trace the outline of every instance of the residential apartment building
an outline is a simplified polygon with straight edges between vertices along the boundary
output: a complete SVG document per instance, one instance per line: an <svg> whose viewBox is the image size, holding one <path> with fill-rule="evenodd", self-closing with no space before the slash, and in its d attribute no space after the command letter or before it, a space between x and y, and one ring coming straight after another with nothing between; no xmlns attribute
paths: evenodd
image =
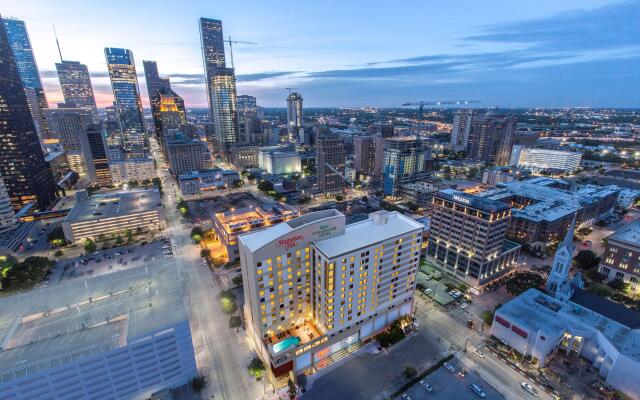
<svg viewBox="0 0 640 400"><path fill-rule="evenodd" d="M619 279L629 283L634 291L636 290L640 281L640 220L631 223L608 236L607 241L606 249L601 259L599 270L609 280Z"/></svg>
<svg viewBox="0 0 640 400"><path fill-rule="evenodd" d="M383 186L385 195L390 195L397 196L399 192L399 188L401 184L415 181L426 176L427 170L427 162L430 158L430 151L426 147L421 139L415 136L406 136L404 137L393 137L385 139L384 147L383 174Z"/></svg>
<svg viewBox="0 0 640 400"><path fill-rule="evenodd" d="M467 146L467 156L473 160L480 161L497 166L507 165L510 160L513 139L516 123L516 117L506 115L496 110L491 110L486 113L473 119L468 141Z"/></svg>
<svg viewBox="0 0 640 400"><path fill-rule="evenodd" d="M582 153L574 152L542 149L528 148L522 148L519 152L519 156L516 165L521 168L536 172L548 171L572 174L579 168L582 155Z"/></svg>
<svg viewBox="0 0 640 400"><path fill-rule="evenodd" d="M511 215L509 207L501 202L484 199L451 189L446 189L434 194L432 203L429 242L427 252L427 260L432 262L438 270L470 286L477 291L482 291L487 284L514 271L515 265L521 246L506 239L508 225Z"/></svg>
<svg viewBox="0 0 640 400"><path fill-rule="evenodd" d="M419 260L423 225L399 213L382 211L370 214L367 220L347 225L345 216L334 209L310 213L266 229L238 236L244 289L245 307L248 334L260 356L267 366L268 376L285 383L290 373L311 373L332 363L332 358L361 346L396 320L413 312L415 281Z"/></svg>
<svg viewBox="0 0 640 400"><path fill-rule="evenodd" d="M384 138L379 134L372 136L354 136L354 167L361 180L369 179L373 181L380 181L382 174L384 156Z"/></svg>
<svg viewBox="0 0 640 400"><path fill-rule="evenodd" d="M317 139L316 144L316 171L319 190L324 196L331 196L343 193L344 189L344 172L346 157L343 140L339 135L331 134L325 134Z"/></svg>
<svg viewBox="0 0 640 400"><path fill-rule="evenodd" d="M171 173L175 176L183 174L187 172L194 171L205 170L211 168L211 157L208 149L206 143L198 139L189 138L179 132L174 135L165 136L165 146L167 157Z"/></svg>
<svg viewBox="0 0 640 400"><path fill-rule="evenodd" d="M450 144L455 151L466 151L471 130L472 123L475 118L477 118L478 112L477 110L469 109L461 109L454 112L453 126L452 127Z"/></svg>

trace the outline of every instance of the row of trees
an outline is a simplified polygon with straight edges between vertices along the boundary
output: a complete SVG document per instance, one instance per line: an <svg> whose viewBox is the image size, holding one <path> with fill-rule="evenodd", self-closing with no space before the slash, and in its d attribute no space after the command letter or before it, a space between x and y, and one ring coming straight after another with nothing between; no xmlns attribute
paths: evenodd
<svg viewBox="0 0 640 400"><path fill-rule="evenodd" d="M0 257L0 280L1 284L0 288L3 290L18 290L30 288L42 281L45 277L48 271L54 267L55 263L51 260L45 257L33 256L27 258L20 262L14 257L9 255Z"/></svg>

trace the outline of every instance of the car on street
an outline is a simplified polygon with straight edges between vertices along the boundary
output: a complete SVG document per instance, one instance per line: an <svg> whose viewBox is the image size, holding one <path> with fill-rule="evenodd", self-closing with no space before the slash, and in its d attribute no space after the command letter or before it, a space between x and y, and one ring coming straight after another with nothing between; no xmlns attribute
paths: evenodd
<svg viewBox="0 0 640 400"><path fill-rule="evenodd" d="M423 291L424 293L425 294L430 294L433 290L431 288L427 288Z"/></svg>
<svg viewBox="0 0 640 400"><path fill-rule="evenodd" d="M447 362L446 361L443 365L444 367L452 373L456 373L456 368L454 366Z"/></svg>
<svg viewBox="0 0 640 400"><path fill-rule="evenodd" d="M526 391L532 395L535 396L537 396L537 390L530 384L526 382L521 382L521 387Z"/></svg>
<svg viewBox="0 0 640 400"><path fill-rule="evenodd" d="M475 350L474 351L474 352L478 357L483 358L485 357L484 353L481 350L477 349Z"/></svg>
<svg viewBox="0 0 640 400"><path fill-rule="evenodd" d="M482 390L481 386L477 384L471 384L470 387L473 392L477 395L482 398L484 398L486 397L486 393Z"/></svg>
<svg viewBox="0 0 640 400"><path fill-rule="evenodd" d="M419 383L423 386L423 388L429 392L431 392L433 390L431 385L423 380L422 379Z"/></svg>
<svg viewBox="0 0 640 400"><path fill-rule="evenodd" d="M461 302L460 308L462 309L466 309L468 307L468 303L464 302L462 304Z"/></svg>
<svg viewBox="0 0 640 400"><path fill-rule="evenodd" d="M461 378L465 378L465 377L467 374L467 370L464 368L462 368L458 373L458 374Z"/></svg>
<svg viewBox="0 0 640 400"><path fill-rule="evenodd" d="M411 400L411 397L407 394L403 394L402 397L403 400Z"/></svg>

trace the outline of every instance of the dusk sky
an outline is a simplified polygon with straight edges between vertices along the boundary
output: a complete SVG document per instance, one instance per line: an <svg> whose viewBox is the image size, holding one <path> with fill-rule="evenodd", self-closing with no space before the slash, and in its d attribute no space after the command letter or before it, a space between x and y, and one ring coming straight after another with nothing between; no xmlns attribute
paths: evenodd
<svg viewBox="0 0 640 400"><path fill-rule="evenodd" d="M171 77L173 89L184 97L188 107L206 107L206 99L197 19L202 16L223 20L224 35L259 44L233 46L239 93L256 96L260 105L268 107L285 107L286 87L298 87L305 100L305 106L398 106L407 101L477 99L485 106L581 106L640 107L640 1L572 0L501 1L332 1L120 1L2 0L0 11L4 17L16 17L26 22L40 71L51 105L62 100L54 63L59 61L52 25L56 27L64 58L88 64L99 106L111 105L112 97L104 55L104 47L123 47L133 50L144 104L148 106L141 60L156 60L161 74Z"/></svg>

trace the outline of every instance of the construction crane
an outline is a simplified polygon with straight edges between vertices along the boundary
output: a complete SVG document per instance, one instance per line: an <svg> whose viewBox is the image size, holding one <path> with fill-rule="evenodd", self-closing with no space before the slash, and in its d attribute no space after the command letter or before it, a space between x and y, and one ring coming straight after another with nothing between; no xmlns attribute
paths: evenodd
<svg viewBox="0 0 640 400"><path fill-rule="evenodd" d="M444 105L461 105L476 104L481 102L478 100L456 100L452 101L448 100L446 101L428 101L408 102L403 104L402 107L411 106L418 106L419 113L423 113L424 109L424 106L429 106L433 105L437 106Z"/></svg>
<svg viewBox="0 0 640 400"><path fill-rule="evenodd" d="M291 94L291 90L299 89L300 88L290 87L286 87L288 88L284 88L288 90L288 94L290 95Z"/></svg>
<svg viewBox="0 0 640 400"><path fill-rule="evenodd" d="M223 39L223 41L229 44L230 49L230 53L231 65L233 69L234 67L233 50L232 46L234 43L237 44L244 44L257 45L257 43L253 42L240 41L236 40L232 40L231 36L229 36L228 39Z"/></svg>

